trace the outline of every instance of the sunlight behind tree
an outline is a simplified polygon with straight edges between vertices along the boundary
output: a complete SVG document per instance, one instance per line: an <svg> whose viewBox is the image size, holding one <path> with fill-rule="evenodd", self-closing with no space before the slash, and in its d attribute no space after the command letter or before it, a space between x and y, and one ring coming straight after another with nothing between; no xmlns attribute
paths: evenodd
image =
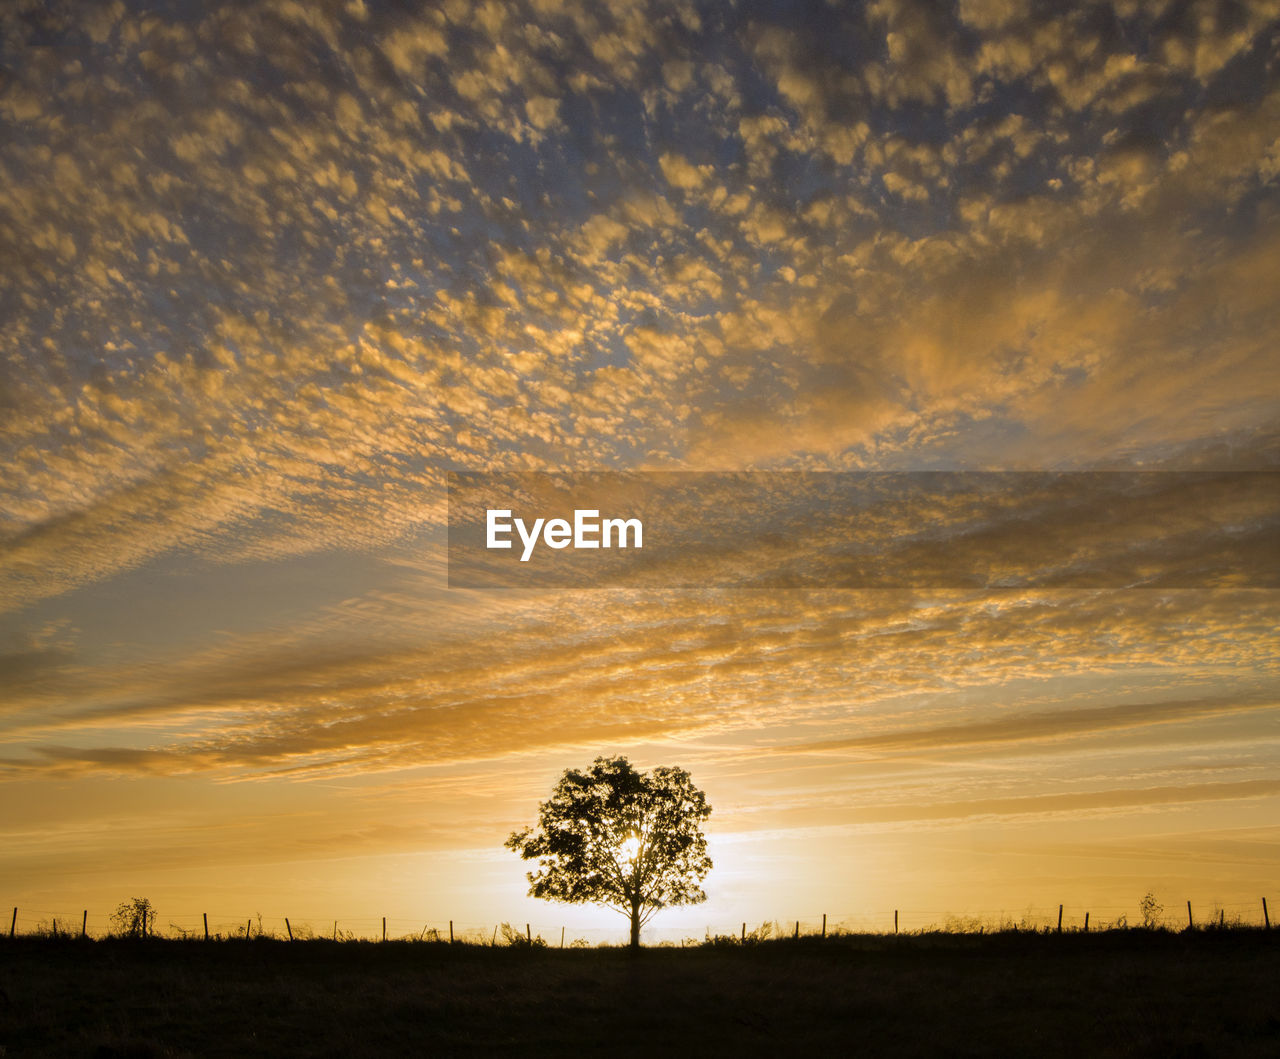
<svg viewBox="0 0 1280 1059"><path fill-rule="evenodd" d="M701 825L712 813L703 792L695 786L686 770L661 766L648 773L638 772L624 757L600 758L587 771L567 770L539 811L539 826L512 833L505 844L526 859L537 859L538 871L528 873L530 896L565 902L602 904L630 917L630 947L638 949L641 926L661 908L705 902L706 894L699 884L712 867Z"/></svg>

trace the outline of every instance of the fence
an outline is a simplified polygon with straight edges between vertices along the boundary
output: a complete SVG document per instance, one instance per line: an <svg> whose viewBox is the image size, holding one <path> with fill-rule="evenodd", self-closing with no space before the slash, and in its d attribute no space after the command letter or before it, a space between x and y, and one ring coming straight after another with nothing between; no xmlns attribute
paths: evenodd
<svg viewBox="0 0 1280 1059"><path fill-rule="evenodd" d="M705 928L649 926L643 931L646 943L748 942L770 937L826 937L844 934L977 933L1006 931L1081 932L1137 927L1175 929L1271 927L1270 910L1265 896L1257 903L1206 903L1198 909L1189 901L1167 909L1155 902L1132 907L1059 905L1048 911L971 910L961 913L900 909L878 913L810 914L779 920L705 924ZM262 937L300 940L319 938L347 941L430 941L487 945L533 943L564 947L623 943L627 930L569 929L560 924L465 924L451 920L426 921L381 917L327 919L200 912L163 916L153 910L143 929L148 936L213 940ZM99 938L114 934L112 914L87 909L51 911L14 906L7 936L32 935Z"/></svg>

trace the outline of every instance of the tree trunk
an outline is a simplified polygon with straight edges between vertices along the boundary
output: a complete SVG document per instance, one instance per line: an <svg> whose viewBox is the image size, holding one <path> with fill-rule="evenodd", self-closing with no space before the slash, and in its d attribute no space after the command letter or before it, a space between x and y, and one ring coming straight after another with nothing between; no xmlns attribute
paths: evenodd
<svg viewBox="0 0 1280 1059"><path fill-rule="evenodd" d="M630 948L634 951L638 951L640 943L640 905L637 903L632 905L631 914Z"/></svg>

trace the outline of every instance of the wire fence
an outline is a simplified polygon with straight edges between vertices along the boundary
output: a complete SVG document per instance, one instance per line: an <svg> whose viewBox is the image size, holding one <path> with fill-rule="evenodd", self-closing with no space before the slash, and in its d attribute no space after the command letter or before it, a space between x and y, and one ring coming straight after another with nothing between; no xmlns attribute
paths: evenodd
<svg viewBox="0 0 1280 1059"><path fill-rule="evenodd" d="M1254 902L1183 902L1165 906L1150 896L1136 906L1060 905L1047 909L971 909L959 912L901 908L879 912L807 913L791 917L691 925L686 914L683 925L649 925L642 935L647 944L693 944L759 941L779 937L831 937L854 934L988 933L1008 931L1081 932L1135 928L1180 929L1270 928L1273 905L1264 897ZM617 929L570 927L551 921L486 923L379 916L326 918L254 913L212 912L167 913L148 904L140 932L136 919L132 930L154 937L215 940L257 938L295 940L450 942L477 945L543 944L552 947L578 947L624 943L628 934L624 925ZM76 909L41 909L13 906L5 937L31 936L103 938L130 932L130 926L118 910Z"/></svg>

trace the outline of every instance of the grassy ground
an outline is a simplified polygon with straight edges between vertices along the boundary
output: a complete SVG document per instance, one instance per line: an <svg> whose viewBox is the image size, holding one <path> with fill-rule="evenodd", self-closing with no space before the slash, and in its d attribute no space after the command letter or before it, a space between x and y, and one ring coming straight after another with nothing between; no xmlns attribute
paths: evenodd
<svg viewBox="0 0 1280 1059"><path fill-rule="evenodd" d="M22 938L0 940L0 1041L5 1056L361 1056L411 1054L774 1054L1251 1056L1280 1054L1280 932L1239 929L1178 933L1135 931L1060 935L1029 934L872 936L646 951L519 949L404 942L147 941Z"/></svg>

